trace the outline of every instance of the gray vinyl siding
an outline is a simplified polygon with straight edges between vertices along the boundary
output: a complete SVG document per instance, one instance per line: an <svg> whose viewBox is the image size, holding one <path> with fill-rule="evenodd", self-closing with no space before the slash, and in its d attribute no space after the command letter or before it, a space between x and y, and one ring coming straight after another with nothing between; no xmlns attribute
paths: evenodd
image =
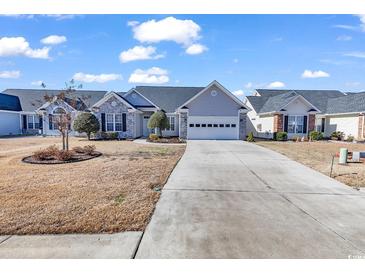
<svg viewBox="0 0 365 274"><path fill-rule="evenodd" d="M189 110L189 116L237 116L239 110L241 106L233 100L216 86L214 85L211 87L202 94L189 103L187 106ZM212 97L211 92L212 90L217 90L217 95Z"/></svg>

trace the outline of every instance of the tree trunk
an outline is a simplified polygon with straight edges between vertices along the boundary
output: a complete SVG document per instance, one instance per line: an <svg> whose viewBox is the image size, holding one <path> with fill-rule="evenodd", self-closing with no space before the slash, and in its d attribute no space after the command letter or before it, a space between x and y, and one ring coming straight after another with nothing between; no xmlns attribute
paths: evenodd
<svg viewBox="0 0 365 274"><path fill-rule="evenodd" d="M64 132L61 132L62 138L62 147L64 151L66 146L65 143L65 136Z"/></svg>
<svg viewBox="0 0 365 274"><path fill-rule="evenodd" d="M87 136L87 137L90 142L91 137L91 133L89 132L88 131Z"/></svg>
<svg viewBox="0 0 365 274"><path fill-rule="evenodd" d="M69 132L67 128L66 131L66 149L68 152L69 148L69 137L68 139L69 135Z"/></svg>

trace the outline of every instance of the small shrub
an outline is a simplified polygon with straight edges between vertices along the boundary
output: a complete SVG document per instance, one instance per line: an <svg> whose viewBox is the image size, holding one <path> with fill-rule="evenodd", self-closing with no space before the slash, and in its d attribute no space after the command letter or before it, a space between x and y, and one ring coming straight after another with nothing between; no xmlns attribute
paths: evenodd
<svg viewBox="0 0 365 274"><path fill-rule="evenodd" d="M55 156L56 159L60 161L67 161L71 159L74 155L74 152L70 150L69 151L65 150L58 150L58 151Z"/></svg>
<svg viewBox="0 0 365 274"><path fill-rule="evenodd" d="M311 131L309 135L312 141L313 140L318 141L318 140L322 140L323 138L323 133L318 131Z"/></svg>
<svg viewBox="0 0 365 274"><path fill-rule="evenodd" d="M115 140L118 139L118 135L119 136L118 132L110 132L108 133L107 134L107 139L111 140Z"/></svg>
<svg viewBox="0 0 365 274"><path fill-rule="evenodd" d="M81 154L92 155L96 148L95 145L87 145L83 147L78 146L73 148L72 150L76 153Z"/></svg>
<svg viewBox="0 0 365 274"><path fill-rule="evenodd" d="M159 138L157 134L155 134L151 133L149 136L149 140L153 141L157 141Z"/></svg>
<svg viewBox="0 0 365 274"><path fill-rule="evenodd" d="M333 133L332 131L331 138L333 140L343 140L344 137L344 133L340 131L334 131Z"/></svg>
<svg viewBox="0 0 365 274"><path fill-rule="evenodd" d="M287 137L287 133L285 132L277 132L276 135L276 141L286 141L288 136Z"/></svg>
<svg viewBox="0 0 365 274"><path fill-rule="evenodd" d="M247 139L248 142L255 142L253 132L249 132Z"/></svg>
<svg viewBox="0 0 365 274"><path fill-rule="evenodd" d="M44 149L41 149L37 151L33 154L33 158L37 160L46 160L54 158L56 154L57 154L59 150L56 146L55 144Z"/></svg>
<svg viewBox="0 0 365 274"><path fill-rule="evenodd" d="M353 142L354 140L354 136L350 135L348 135L346 139L347 142Z"/></svg>

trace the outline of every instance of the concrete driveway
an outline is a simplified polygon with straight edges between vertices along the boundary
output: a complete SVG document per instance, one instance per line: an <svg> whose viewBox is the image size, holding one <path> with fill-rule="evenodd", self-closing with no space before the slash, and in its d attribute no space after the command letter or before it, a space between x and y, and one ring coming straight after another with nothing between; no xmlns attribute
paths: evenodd
<svg viewBox="0 0 365 274"><path fill-rule="evenodd" d="M243 141L189 141L184 155L171 175L163 191L151 221L144 234L135 258L347 258L353 256L365 256L365 195L273 151Z"/></svg>

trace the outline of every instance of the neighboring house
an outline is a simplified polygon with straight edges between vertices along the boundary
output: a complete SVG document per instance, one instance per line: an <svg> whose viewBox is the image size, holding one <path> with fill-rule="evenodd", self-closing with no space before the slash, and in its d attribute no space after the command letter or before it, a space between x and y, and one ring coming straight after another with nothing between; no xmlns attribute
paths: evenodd
<svg viewBox="0 0 365 274"><path fill-rule="evenodd" d="M20 102L18 97L4 94L0 93L0 135L16 135L21 134L20 125L20 116L19 112L22 110L21 107Z"/></svg>
<svg viewBox="0 0 365 274"><path fill-rule="evenodd" d="M247 132L253 132L255 137L268 138L273 138L276 132L284 131L288 133L288 138L307 136L309 132L314 130L323 132L326 137L330 136L333 131L344 131L345 137L352 136L359 140L364 140L364 130L365 93L352 93L347 95L337 90L285 90L257 89L252 96L247 96L246 103L252 110L247 114Z"/></svg>
<svg viewBox="0 0 365 274"><path fill-rule="evenodd" d="M54 116L64 112L70 113L73 119L79 111L92 111L100 121L101 132L118 132L120 138L132 138L147 137L152 131L146 127L150 116L156 111L161 110L165 112L170 122L170 127L162 132L166 136L178 136L184 139L246 139L246 114L249 109L246 105L215 80L206 87L178 87L156 86L138 86L125 93L98 91L76 91L69 97L62 99L55 98L48 103L43 100L45 93L49 96L56 95L60 91L40 90L6 90L2 93L18 96L22 107L19 118L20 131L24 133L38 133L48 135L59 134L54 123ZM70 126L71 134L76 134ZM84 102L89 100L91 104ZM83 99L88 96L88 100Z"/></svg>

